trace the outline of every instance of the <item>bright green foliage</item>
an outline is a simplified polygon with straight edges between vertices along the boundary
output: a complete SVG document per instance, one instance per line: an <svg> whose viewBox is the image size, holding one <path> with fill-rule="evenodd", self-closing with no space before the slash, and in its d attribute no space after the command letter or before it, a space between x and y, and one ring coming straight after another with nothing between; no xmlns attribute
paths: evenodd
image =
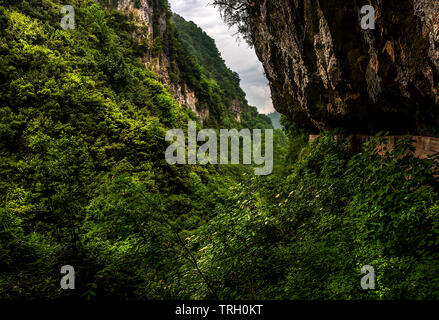
<svg viewBox="0 0 439 320"><path fill-rule="evenodd" d="M166 129L187 126L189 116L184 108L180 107L154 74L145 69L133 52L134 45L126 45L129 38L125 33L116 32L110 25L112 16L93 1L76 1L76 30L62 30L59 25L59 3L45 2L46 11L42 10L40 1L21 1L7 8L1 8L1 32L0 137L0 177L2 224L0 255L3 263L0 290L2 297L55 297L61 294L58 279L60 266L70 263L78 266L78 279L91 288L77 293L89 297L106 287L100 287L99 275L119 267L112 262L126 263L117 256L125 249L129 259L138 247L126 245L128 239L109 239L102 247L98 241L92 245L87 242L87 237L111 222L115 214L123 215L131 210L140 210L143 215L148 215L146 208L154 203L149 197L142 202L129 198L124 202L120 191L124 179L143 186L155 187L147 193L168 192L178 194L188 189L188 168L168 166L164 160ZM103 208L96 214L96 208L105 200L109 207L111 195L118 195L114 200L120 211L108 209L111 215ZM108 288L108 294L122 297L126 294ZM115 253L108 258L107 246ZM110 220L100 223L100 217ZM114 185L115 181L121 181L120 185ZM135 271L123 269L129 274Z"/></svg>
<svg viewBox="0 0 439 320"><path fill-rule="evenodd" d="M329 135L311 146L295 162L293 169L287 177L283 173L264 178L252 178L245 183L232 186L229 211L220 210L214 219L200 229L201 233L192 239L192 246L197 249L200 263L216 285L219 298L231 299L438 299L439 273L439 250L438 209L439 199L437 182L433 177L431 170L432 161L416 159L412 154L404 155L410 144L401 140L393 150L382 157L375 152L376 140L366 144L364 152L352 157L346 144L337 144ZM373 265L377 275L377 291L363 291L360 286L361 267L365 265Z"/></svg>

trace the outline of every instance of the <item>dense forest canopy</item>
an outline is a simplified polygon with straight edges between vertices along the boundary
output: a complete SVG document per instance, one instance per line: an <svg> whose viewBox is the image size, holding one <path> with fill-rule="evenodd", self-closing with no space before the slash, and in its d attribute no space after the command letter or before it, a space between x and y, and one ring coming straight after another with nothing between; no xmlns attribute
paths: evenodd
<svg viewBox="0 0 439 320"><path fill-rule="evenodd" d="M268 176L255 176L250 165L170 165L165 161L166 133L171 128L186 128L189 120L196 120L198 128L271 128L270 118L257 114L256 108L248 106L237 76L226 67L213 41L194 24L172 15L166 1L151 1L157 18L165 16L166 33L160 35L160 25L156 24L152 42L140 41L136 34L139 28L128 14L115 9L114 3L97 3L93 0L72 0L76 15L76 29L64 31L60 26L62 1L57 0L5 0L0 6L0 298L5 299L117 299L121 300L174 299L439 299L439 187L434 175L433 159L420 159L414 156L410 141L401 138L393 148L379 154L375 147L386 140L379 136L354 154L348 141L333 138L337 131L324 134L314 143L308 143L308 132L285 118L280 119L283 129L274 130L274 173ZM212 118L203 124L187 106L178 103L170 88L185 83L194 90L200 103L211 109ZM60 286L60 268L65 265L75 266L76 290L63 290ZM376 290L362 290L360 269L366 265L374 266L376 273ZM144 58L163 59L162 52L168 57L169 79L149 68ZM238 100L241 108L241 123L229 109L232 98Z"/></svg>
<svg viewBox="0 0 439 320"><path fill-rule="evenodd" d="M198 63L203 67L203 71L209 78L213 78L223 90L226 96L230 99L238 99L240 103L245 103L245 94L239 85L240 81L238 74L227 68L224 61L221 57L221 55L216 46L215 41L211 38L200 28L195 23L186 21L180 16L174 13L172 20L179 35L179 39L186 45L191 55L195 56Z"/></svg>

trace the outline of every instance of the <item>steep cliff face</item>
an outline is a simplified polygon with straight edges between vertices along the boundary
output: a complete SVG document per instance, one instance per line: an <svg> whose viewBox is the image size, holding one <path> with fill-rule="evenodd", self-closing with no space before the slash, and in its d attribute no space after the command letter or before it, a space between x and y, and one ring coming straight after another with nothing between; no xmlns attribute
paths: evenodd
<svg viewBox="0 0 439 320"><path fill-rule="evenodd" d="M238 75L227 67L213 39L192 22L187 22L181 16L173 15L166 0L102 0L110 10L116 9L123 13L128 19L132 29L132 35L143 47L141 54L144 64L155 73L159 75L160 79L169 89L180 105L184 105L191 109L202 122L211 126L252 126L255 122L270 127L269 119L257 113L256 108L249 106L244 93L240 86L240 80ZM242 118L248 120L242 122Z"/></svg>
<svg viewBox="0 0 439 320"><path fill-rule="evenodd" d="M197 106L198 100L194 91L185 84L176 83L171 79L168 67L171 61L168 27L169 12L167 7L160 1L154 0L140 0L136 1L130 0L118 0L116 8L128 15L135 24L137 28L134 36L141 41L145 41L148 47L153 49L144 51L144 62L149 68L160 76L162 80L172 92L179 104L188 106L199 118L203 123L209 116L209 109L198 110ZM160 50L156 50L158 46Z"/></svg>
<svg viewBox="0 0 439 320"><path fill-rule="evenodd" d="M393 133L408 133L437 136L439 124L439 0L373 0L369 1L353 0L256 0L248 8L251 36L257 55L262 62L271 87L275 108L300 125L316 131L334 128L344 128L353 133L373 133L383 130ZM375 9L376 18L374 30L362 30L360 22L362 5L371 4Z"/></svg>

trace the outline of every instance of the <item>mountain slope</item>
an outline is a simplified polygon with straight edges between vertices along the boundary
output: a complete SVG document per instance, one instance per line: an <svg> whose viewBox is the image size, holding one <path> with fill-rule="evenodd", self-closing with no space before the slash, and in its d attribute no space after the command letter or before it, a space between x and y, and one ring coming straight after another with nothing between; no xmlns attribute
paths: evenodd
<svg viewBox="0 0 439 320"><path fill-rule="evenodd" d="M217 175L218 168L202 166L171 166L165 162L165 134L169 129L180 128L186 131L188 121L197 118L193 111L178 99L192 89L199 103L204 103L211 115L204 122L219 126L230 117L220 100L221 88L212 80L202 74L196 61L179 41L168 19L170 15L166 1L112 2L98 4L93 0L75 0L71 2L76 12L76 28L64 31L60 26L62 1L8 1L8 6L0 7L0 224L0 297L5 298L58 298L62 296L137 298L181 298L174 286L168 287L174 277L183 278L183 269L187 268L184 250L176 239L176 232L188 235L208 218L217 200L221 202L231 178ZM60 289L58 276L62 265L73 265L77 272L78 289L66 293ZM234 173L238 178L247 169L234 167ZM177 224L176 230L168 228L170 222ZM176 262L182 267L182 271L172 268ZM136 5L143 6L146 11L135 9ZM248 112L248 118L259 116ZM231 126L239 122L228 121Z"/></svg>
<svg viewBox="0 0 439 320"><path fill-rule="evenodd" d="M207 35L204 31L191 21L189 22L177 14L173 14L172 21L176 28L178 36L189 52L195 57L197 62L201 66L201 71L205 77L214 80L221 90L220 95L222 103L226 106L226 110L231 113L238 122L245 128L271 128L271 123L265 115L259 115L255 107L249 106L244 93L240 86L240 82L239 75L228 68L223 60L214 40Z"/></svg>

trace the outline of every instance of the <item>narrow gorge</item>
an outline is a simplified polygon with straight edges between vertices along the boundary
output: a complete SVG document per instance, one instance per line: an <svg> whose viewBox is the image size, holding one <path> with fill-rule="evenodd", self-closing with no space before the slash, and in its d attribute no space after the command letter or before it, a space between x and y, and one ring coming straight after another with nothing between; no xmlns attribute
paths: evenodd
<svg viewBox="0 0 439 320"><path fill-rule="evenodd" d="M157 304L164 317L199 311L207 317L210 301L269 301L338 300L439 300L439 182L437 175L439 124L439 6L437 0L187 0L182 14L173 13L173 4L181 4L181 0L0 0L0 301L115 302L177 301L179 310L166 309L167 304ZM223 39L232 43L235 54L251 53L257 64L261 61L277 113L261 114L266 106L252 105L248 87L260 64L238 74L232 68ZM223 19L256 53L236 44L234 35L211 32L225 27ZM363 29L361 8L366 5L374 10L374 29ZM206 31L183 15L189 11L203 23ZM206 303L205 308L188 307L187 300ZM260 175L254 170L265 164L271 169ZM197 161L213 154L212 161ZM263 93L268 87L257 83ZM262 101L271 101L265 92Z"/></svg>

